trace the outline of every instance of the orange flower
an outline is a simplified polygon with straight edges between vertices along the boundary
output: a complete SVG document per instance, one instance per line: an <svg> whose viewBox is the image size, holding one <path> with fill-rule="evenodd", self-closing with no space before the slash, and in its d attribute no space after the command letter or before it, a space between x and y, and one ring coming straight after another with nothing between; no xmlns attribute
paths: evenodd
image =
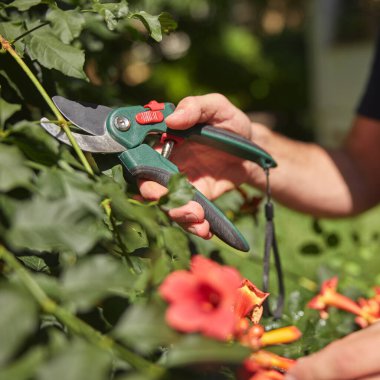
<svg viewBox="0 0 380 380"><path fill-rule="evenodd" d="M322 285L320 293L315 297L308 303L308 307L319 310L321 318L326 319L328 316L328 308L332 306L352 313L357 315L361 315L361 309L359 305L352 300L336 291L337 290L338 278L334 277L330 279L325 281Z"/></svg>
<svg viewBox="0 0 380 380"><path fill-rule="evenodd" d="M232 336L236 325L236 318L234 312L234 306L236 298L236 293L243 280L237 270L231 267L221 265L198 254L192 258L190 271L181 270L171 273L164 281L159 290L160 295L170 304L166 314L166 321L172 327L180 331L189 333L194 332L200 332L207 336L222 340L226 340Z"/></svg>
<svg viewBox="0 0 380 380"><path fill-rule="evenodd" d="M253 283L246 279L244 279L241 286L238 290L238 294L237 299L234 306L235 314L239 319L245 317L249 317L253 323L258 323L261 318L263 309L262 305L265 300L269 295L269 293L266 293L258 289Z"/></svg>

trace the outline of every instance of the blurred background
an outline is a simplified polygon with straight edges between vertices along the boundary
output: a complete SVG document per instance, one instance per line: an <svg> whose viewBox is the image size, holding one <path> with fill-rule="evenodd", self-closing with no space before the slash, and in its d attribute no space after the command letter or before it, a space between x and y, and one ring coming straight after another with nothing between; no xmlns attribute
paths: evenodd
<svg viewBox="0 0 380 380"><path fill-rule="evenodd" d="M373 45L379 20L380 0L229 0L130 0L129 6L145 9L153 14L167 9L179 23L177 31L165 37L161 44L143 40L130 44L127 32L124 39L98 26L82 39L88 50L86 71L91 80L91 84L67 82L69 92L88 100L103 98L105 104L126 103L143 103L152 98L177 102L185 96L217 92L223 93L239 107L256 119L287 135L305 140L315 140L331 146L339 143L347 130L364 86L372 55Z"/></svg>

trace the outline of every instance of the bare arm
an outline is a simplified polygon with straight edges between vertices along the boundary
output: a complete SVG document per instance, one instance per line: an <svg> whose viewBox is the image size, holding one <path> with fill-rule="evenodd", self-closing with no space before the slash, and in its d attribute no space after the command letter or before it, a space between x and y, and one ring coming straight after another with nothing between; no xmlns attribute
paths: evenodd
<svg viewBox="0 0 380 380"><path fill-rule="evenodd" d="M311 144L294 141L270 131L262 125L253 125L253 139L268 150L279 163L279 167L272 171L271 180L274 195L277 200L292 208L318 216L337 217L353 215L362 212L375 205L380 199L380 121L370 119L362 117L357 117L343 147L339 149L329 151L315 144ZM259 169L252 166L251 170L250 181L253 185L263 188L264 178Z"/></svg>

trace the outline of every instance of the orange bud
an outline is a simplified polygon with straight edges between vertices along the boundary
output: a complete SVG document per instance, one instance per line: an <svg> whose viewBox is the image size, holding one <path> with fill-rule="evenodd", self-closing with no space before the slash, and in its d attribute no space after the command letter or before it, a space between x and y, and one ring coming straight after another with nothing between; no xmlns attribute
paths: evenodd
<svg viewBox="0 0 380 380"><path fill-rule="evenodd" d="M252 353L248 359L246 360L244 364L249 371L250 369L257 370L257 366L268 369L278 369L283 371L287 371L294 365L296 361L292 359L285 358L268 351L263 350L259 350L258 352Z"/></svg>
<svg viewBox="0 0 380 380"><path fill-rule="evenodd" d="M275 329L264 333L260 340L262 346L266 346L270 345L290 343L299 339L303 335L298 328L294 326L288 326L281 328Z"/></svg>

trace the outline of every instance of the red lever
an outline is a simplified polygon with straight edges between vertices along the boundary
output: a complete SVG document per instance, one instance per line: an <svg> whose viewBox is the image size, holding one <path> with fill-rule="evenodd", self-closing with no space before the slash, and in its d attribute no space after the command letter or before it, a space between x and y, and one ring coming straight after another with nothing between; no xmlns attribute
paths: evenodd
<svg viewBox="0 0 380 380"><path fill-rule="evenodd" d="M157 101L153 100L151 100L148 104L144 105L144 108L148 108L152 111L157 111L166 109L165 108L165 103L158 103Z"/></svg>
<svg viewBox="0 0 380 380"><path fill-rule="evenodd" d="M141 112L137 114L136 115L136 121L140 124L153 124L162 122L164 120L164 116L162 112L158 111L144 111L146 112Z"/></svg>

